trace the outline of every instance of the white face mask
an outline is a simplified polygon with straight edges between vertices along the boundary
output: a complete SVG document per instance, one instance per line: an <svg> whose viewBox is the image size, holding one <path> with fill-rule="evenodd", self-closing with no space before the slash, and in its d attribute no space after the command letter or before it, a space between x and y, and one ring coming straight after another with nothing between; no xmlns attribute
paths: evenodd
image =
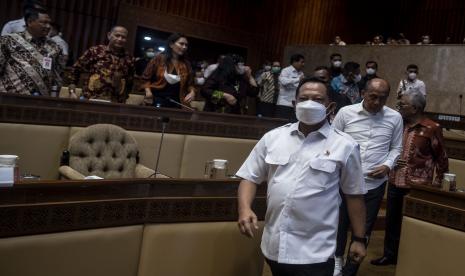
<svg viewBox="0 0 465 276"><path fill-rule="evenodd" d="M199 85L203 85L205 82L205 78L201 77L200 78L196 78L196 84Z"/></svg>
<svg viewBox="0 0 465 276"><path fill-rule="evenodd" d="M245 66L241 64L238 64L236 67L237 73L241 75L245 73Z"/></svg>
<svg viewBox="0 0 465 276"><path fill-rule="evenodd" d="M180 82L180 76L178 75L170 74L169 75L165 69L164 77L166 81L170 84L172 84L172 85L177 83Z"/></svg>
<svg viewBox="0 0 465 276"><path fill-rule="evenodd" d="M266 71L270 71L271 70L271 66L264 66L264 70Z"/></svg>
<svg viewBox="0 0 465 276"><path fill-rule="evenodd" d="M376 72L376 70L372 68L367 68L366 71L367 74L370 75L374 75Z"/></svg>
<svg viewBox="0 0 465 276"><path fill-rule="evenodd" d="M296 106L296 116L299 121L307 125L315 125L321 122L326 119L327 114L326 113L326 108L323 104L310 100L299 102Z"/></svg>
<svg viewBox="0 0 465 276"><path fill-rule="evenodd" d="M341 67L342 63L342 61L338 61L340 60L336 61L335 61L332 63L334 67L338 68Z"/></svg>
<svg viewBox="0 0 465 276"><path fill-rule="evenodd" d="M355 83L357 83L361 81L362 77L359 73L358 75L355 75L354 80Z"/></svg>
<svg viewBox="0 0 465 276"><path fill-rule="evenodd" d="M148 58L152 58L155 57L155 53L153 52L147 52L146 55Z"/></svg>
<svg viewBox="0 0 465 276"><path fill-rule="evenodd" d="M408 74L408 78L411 80L415 80L417 78L417 74L413 72L412 72Z"/></svg>

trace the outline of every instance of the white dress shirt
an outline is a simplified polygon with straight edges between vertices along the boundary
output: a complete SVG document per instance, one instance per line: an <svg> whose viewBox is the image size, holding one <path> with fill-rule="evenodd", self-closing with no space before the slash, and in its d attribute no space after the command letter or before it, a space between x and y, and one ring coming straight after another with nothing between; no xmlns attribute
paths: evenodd
<svg viewBox="0 0 465 276"><path fill-rule="evenodd" d="M26 25L25 20L26 19L22 18L21 19L10 21L6 23L3 27L1 34L1 36L4 36L11 33L15 33L24 32L26 29Z"/></svg>
<svg viewBox="0 0 465 276"><path fill-rule="evenodd" d="M62 50L63 55L68 56L69 54L69 46L67 42L59 35L57 35L52 37L51 36L51 40L53 40Z"/></svg>
<svg viewBox="0 0 465 276"><path fill-rule="evenodd" d="M414 81L402 80L400 81L399 86L397 91L402 93L406 91L412 90L416 90L421 93L426 97L426 89L425 84L422 80L416 79Z"/></svg>
<svg viewBox="0 0 465 276"><path fill-rule="evenodd" d="M279 94L277 102L277 105L293 107L292 101L295 100L296 90L300 81L301 76L303 76L303 71L297 71L292 65L283 69L280 74L279 79Z"/></svg>
<svg viewBox="0 0 465 276"><path fill-rule="evenodd" d="M236 175L257 184L267 180L267 209L261 246L263 254L269 259L282 263L295 264L307 264L325 262L330 258L334 257L338 224L340 198L339 189L348 194L366 194L366 188L364 183L358 144L347 135L333 128L327 123L317 131L312 132L306 137L298 129L298 122L277 128L265 134L263 138L258 142Z"/></svg>
<svg viewBox="0 0 465 276"><path fill-rule="evenodd" d="M212 64L208 65L204 72L204 77L207 78L217 69L218 65L218 63L214 63L216 64Z"/></svg>
<svg viewBox="0 0 465 276"><path fill-rule="evenodd" d="M371 114L363 108L363 102L357 104L346 106L340 109L333 122L334 127L348 134L359 144L362 163L365 180L368 190L374 189L378 187L387 180L387 176L383 178L371 178L367 174L380 165L386 165L392 170L394 165L402 150L402 144L403 122L401 115L396 111L388 107L384 106L381 111L375 114Z"/></svg>

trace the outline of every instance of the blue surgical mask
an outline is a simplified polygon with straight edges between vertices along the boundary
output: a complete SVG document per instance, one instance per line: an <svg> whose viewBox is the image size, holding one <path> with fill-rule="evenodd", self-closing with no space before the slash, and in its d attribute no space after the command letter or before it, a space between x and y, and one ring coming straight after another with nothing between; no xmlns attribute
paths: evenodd
<svg viewBox="0 0 465 276"><path fill-rule="evenodd" d="M281 67L277 66L273 66L271 69L271 72L274 73L279 73L281 71Z"/></svg>

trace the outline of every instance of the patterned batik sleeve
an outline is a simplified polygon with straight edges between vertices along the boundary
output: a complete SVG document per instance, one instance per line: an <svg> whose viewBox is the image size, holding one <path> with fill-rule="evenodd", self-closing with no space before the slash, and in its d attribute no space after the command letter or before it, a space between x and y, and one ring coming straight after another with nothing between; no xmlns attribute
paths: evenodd
<svg viewBox="0 0 465 276"><path fill-rule="evenodd" d="M128 58L128 65L127 63L128 69L128 74L126 78L125 96L124 100L125 100L129 97L129 93L131 93L133 89L134 82L135 68L135 63L134 58Z"/></svg>
<svg viewBox="0 0 465 276"><path fill-rule="evenodd" d="M443 178L444 173L448 172L449 168L448 163L448 157L445 148L444 141L442 133L442 128L438 126L432 138L431 145L433 150L433 154L436 167L436 177L433 183L434 186L440 186Z"/></svg>
<svg viewBox="0 0 465 276"><path fill-rule="evenodd" d="M70 77L69 75L70 81L69 79L70 84L78 85L79 81L81 72L89 71L90 70L90 66L92 62L94 53L93 52L93 48L90 48L80 57L72 67Z"/></svg>
<svg viewBox="0 0 465 276"><path fill-rule="evenodd" d="M5 67L7 62L8 50L7 46L8 42L8 37L6 36L2 36L4 37L0 37L0 75L1 77L4 73Z"/></svg>

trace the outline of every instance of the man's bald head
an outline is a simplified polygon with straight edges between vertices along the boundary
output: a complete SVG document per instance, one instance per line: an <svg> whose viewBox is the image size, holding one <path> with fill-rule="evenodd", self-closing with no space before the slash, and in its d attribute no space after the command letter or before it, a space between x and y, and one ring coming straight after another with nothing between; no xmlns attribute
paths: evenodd
<svg viewBox="0 0 465 276"><path fill-rule="evenodd" d="M366 90L373 89L375 89L385 91L389 94L390 90L390 86L388 82L386 80L379 78L374 78L370 80L369 80L366 85Z"/></svg>
<svg viewBox="0 0 465 276"><path fill-rule="evenodd" d="M380 78L374 78L368 82L365 89L363 93L363 105L364 109L371 113L376 113L382 110L383 106L385 105L388 98L389 97L390 87L389 83L385 80Z"/></svg>
<svg viewBox="0 0 465 276"><path fill-rule="evenodd" d="M128 33L127 27L126 29L124 26L113 26L110 31L110 33L117 31L122 31Z"/></svg>

